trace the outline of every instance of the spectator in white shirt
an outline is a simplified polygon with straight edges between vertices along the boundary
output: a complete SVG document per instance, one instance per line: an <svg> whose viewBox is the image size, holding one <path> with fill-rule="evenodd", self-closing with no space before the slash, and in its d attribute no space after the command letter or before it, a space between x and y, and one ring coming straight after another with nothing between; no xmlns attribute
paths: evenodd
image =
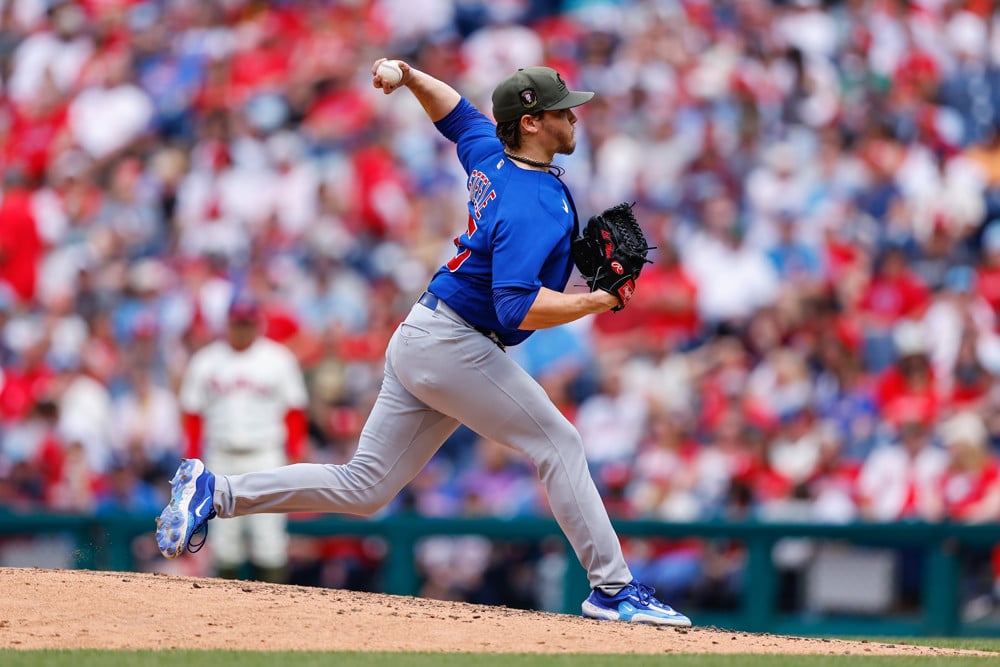
<svg viewBox="0 0 1000 667"><path fill-rule="evenodd" d="M948 456L941 448L933 444L928 426L919 415L904 415L899 425L897 441L877 447L866 460L860 473L858 484L859 503L863 517L875 521L894 521L925 518L929 511L935 488L948 465Z"/></svg>
<svg viewBox="0 0 1000 667"><path fill-rule="evenodd" d="M149 95L132 81L133 77L131 57L126 51L106 53L97 65L97 81L74 98L69 108L69 125L76 142L94 159L106 158L127 147L149 130L154 116L154 107Z"/></svg>
<svg viewBox="0 0 1000 667"><path fill-rule="evenodd" d="M705 323L743 322L758 309L774 302L779 293L779 281L775 269L763 252L744 243L739 229L736 202L721 194L708 200L703 204L702 227L680 248L684 264L698 285L698 308Z"/></svg>

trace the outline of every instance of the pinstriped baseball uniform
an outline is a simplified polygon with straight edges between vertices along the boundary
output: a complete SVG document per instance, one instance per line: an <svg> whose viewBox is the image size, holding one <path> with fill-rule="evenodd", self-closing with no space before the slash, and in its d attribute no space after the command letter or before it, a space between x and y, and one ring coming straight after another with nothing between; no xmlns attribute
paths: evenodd
<svg viewBox="0 0 1000 667"><path fill-rule="evenodd" d="M205 463L212 469L225 474L243 473L277 467L287 463L285 415L289 409L305 409L308 394L297 361L288 347L260 336L246 350L237 350L224 341L211 342L193 356L185 373L180 392L181 407L185 412L202 415L205 426ZM220 522L212 546L213 557L224 567L235 567L248 560L263 568L277 568L286 565L288 540L285 515L266 514L228 522ZM249 541L249 548L244 545L244 535Z"/></svg>

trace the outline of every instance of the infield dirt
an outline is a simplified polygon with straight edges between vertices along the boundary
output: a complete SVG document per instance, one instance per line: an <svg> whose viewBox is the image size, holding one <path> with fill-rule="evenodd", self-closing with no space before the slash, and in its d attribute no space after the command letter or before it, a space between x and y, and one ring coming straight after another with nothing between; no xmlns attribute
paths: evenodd
<svg viewBox="0 0 1000 667"><path fill-rule="evenodd" d="M516 653L742 653L876 655L996 655L987 653L889 643L791 637L700 628L681 630L587 620L580 617L415 598L315 588L155 574L19 568L0 568L4 591L0 599L0 648L191 649L348 651L418 651Z"/></svg>

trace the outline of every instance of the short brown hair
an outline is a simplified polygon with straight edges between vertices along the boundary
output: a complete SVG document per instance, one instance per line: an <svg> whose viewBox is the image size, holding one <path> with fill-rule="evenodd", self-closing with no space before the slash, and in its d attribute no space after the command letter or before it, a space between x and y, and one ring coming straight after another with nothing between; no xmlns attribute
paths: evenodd
<svg viewBox="0 0 1000 667"><path fill-rule="evenodd" d="M521 147L522 137L520 122L524 115L528 115L540 118L549 112L543 110L532 114L523 114L514 120L498 122L496 129L496 135L506 149L516 150Z"/></svg>
<svg viewBox="0 0 1000 667"><path fill-rule="evenodd" d="M496 135L506 149L516 150L520 148L522 138L520 124L520 118L514 120L499 122L496 127Z"/></svg>

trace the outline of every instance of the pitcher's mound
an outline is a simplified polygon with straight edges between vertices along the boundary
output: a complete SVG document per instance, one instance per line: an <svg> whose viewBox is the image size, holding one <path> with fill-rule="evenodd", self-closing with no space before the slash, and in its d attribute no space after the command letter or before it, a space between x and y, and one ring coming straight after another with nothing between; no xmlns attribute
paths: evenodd
<svg viewBox="0 0 1000 667"><path fill-rule="evenodd" d="M799 638L708 629L677 630L588 620L579 617L405 597L303 587L138 573L0 568L5 593L0 598L0 648L193 649L348 651L423 651L512 653L756 653L888 655L969 655L975 652L883 643Z"/></svg>

